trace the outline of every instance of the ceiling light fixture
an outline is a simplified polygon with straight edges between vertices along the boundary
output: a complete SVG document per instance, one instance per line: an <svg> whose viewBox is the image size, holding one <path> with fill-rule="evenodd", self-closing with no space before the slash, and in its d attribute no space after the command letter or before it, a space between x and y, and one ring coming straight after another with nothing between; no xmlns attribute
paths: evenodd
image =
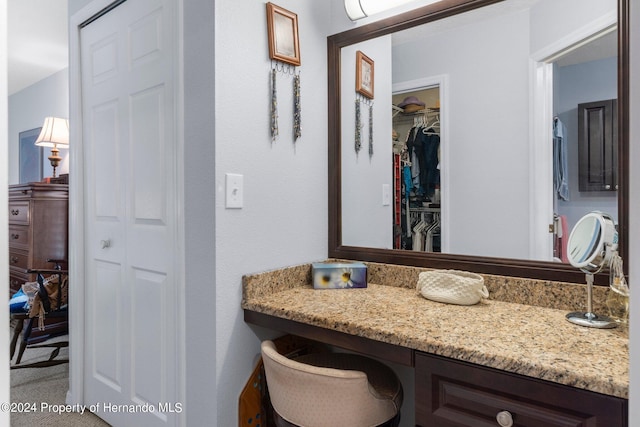
<svg viewBox="0 0 640 427"><path fill-rule="evenodd" d="M374 15L381 12L395 8L404 4L417 1L415 0L345 0L344 3L346 13L349 18L353 21ZM437 2L438 0L416 2L422 6Z"/></svg>

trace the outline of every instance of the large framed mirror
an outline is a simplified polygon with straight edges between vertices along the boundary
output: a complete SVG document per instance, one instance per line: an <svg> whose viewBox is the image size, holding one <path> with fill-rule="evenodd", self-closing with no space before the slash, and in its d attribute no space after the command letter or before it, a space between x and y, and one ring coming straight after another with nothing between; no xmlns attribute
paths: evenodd
<svg viewBox="0 0 640 427"><path fill-rule="evenodd" d="M328 37L329 257L425 267L462 269L482 273L580 283L585 277L557 254L562 229L558 217L580 216L596 208L613 214L619 232L621 256L627 255L628 193L628 74L628 0L597 0L591 8L576 0L444 0L430 5ZM406 147L405 128L436 118L439 139L437 195L433 189L401 195L402 163L394 164ZM361 128L363 141L370 131L375 149L372 155L354 150L355 55L358 50L375 60L376 96L371 109L360 107L363 124L372 116L372 129ZM584 125L580 115L604 124L610 133L607 166L597 166L615 179L606 187L584 190L578 170L579 143L604 137ZM569 143L569 192L559 198L553 163L558 121L565 122L564 136ZM426 248L403 246L398 235L408 237L417 219L424 220L438 222L439 240ZM402 108L412 96L425 104L412 109ZM593 106L593 101L609 101L609 114ZM581 80L592 92L570 87ZM600 273L595 284L608 284L608 277ZM608 47L612 53L586 58ZM585 160L591 165L601 160L593 154ZM565 240L573 223L565 224ZM435 102L425 91L435 91Z"/></svg>

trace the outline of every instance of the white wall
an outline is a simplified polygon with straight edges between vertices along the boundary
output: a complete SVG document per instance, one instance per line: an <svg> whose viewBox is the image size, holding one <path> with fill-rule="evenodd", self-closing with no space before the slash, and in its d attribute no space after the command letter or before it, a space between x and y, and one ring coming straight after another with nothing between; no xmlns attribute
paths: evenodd
<svg viewBox="0 0 640 427"><path fill-rule="evenodd" d="M69 118L69 81L68 68L56 73L10 96L8 105L9 111L9 184L19 184L19 152L18 137L20 132L36 128L42 127L45 117L49 116ZM63 159L56 170L57 175L69 173L69 150L61 149L59 154ZM47 158L51 153L50 148L44 147L43 152L43 177L52 177L52 166Z"/></svg>
<svg viewBox="0 0 640 427"><path fill-rule="evenodd" d="M329 32L330 3L311 0L282 0L276 4L298 14L301 55L301 83L302 137L294 143L293 136L291 76L278 75L278 105L280 137L273 143L270 137L270 100L269 79L271 66L268 55L265 1L246 1L224 0L215 2L215 139L205 138L201 144L215 144L215 182L209 182L210 189L202 193L202 197L215 197L216 296L210 303L215 304L215 318L211 309L203 317L203 322L215 328L217 352L214 371L217 385L217 426L236 426L238 395L256 363L260 340L265 337L265 332L245 324L241 308L241 275L327 258L327 121L326 36ZM244 207L240 209L226 209L224 191L225 173L238 173L244 175ZM202 276L193 280L208 280ZM213 213L199 212L206 216Z"/></svg>
<svg viewBox="0 0 640 427"><path fill-rule="evenodd" d="M382 206L382 184L388 184L392 202L393 177L392 168L392 140L391 105L392 101L391 60L391 36L386 36L343 48L341 52L342 146L342 243L346 245L393 249L392 203ZM369 157L369 106L364 102L360 102L361 118L361 148L358 154L355 150L355 100L356 54L358 50L374 61L373 137L374 155Z"/></svg>
<svg viewBox="0 0 640 427"><path fill-rule="evenodd" d="M186 425L200 425L205 420L216 420L220 413L230 419L232 409L217 405L218 396L236 391L219 388L215 365L219 359L218 349L225 348L216 346L217 324L217 283L216 279L215 224L216 217L215 204L215 149L217 144L221 144L215 137L216 118L215 113L216 44L216 14L214 2L207 0L184 0L182 18L184 65L183 77L184 93L184 165L181 165L184 172L185 283L186 335L184 387L186 395ZM228 422L216 425L236 425ZM227 327L228 323L222 321L222 327Z"/></svg>
<svg viewBox="0 0 640 427"><path fill-rule="evenodd" d="M580 32L588 24L613 17L615 21L618 0L556 0L554 1L544 1L534 4L531 9L531 26L534 30L531 36L531 52L536 52L556 43L573 32Z"/></svg>
<svg viewBox="0 0 640 427"><path fill-rule="evenodd" d="M503 256L507 253L514 258L528 258L528 229L521 224L526 224L529 212L527 188L529 176L528 160L529 123L528 78L529 17L525 11L489 19L432 35L426 39L394 46L394 84L431 76L448 75L449 98L448 113L449 133L442 139L447 146L449 158L443 158L442 168L447 168L447 189L443 188L442 200L448 199L449 212L443 212L443 220L449 219L450 251L454 253L491 256Z"/></svg>

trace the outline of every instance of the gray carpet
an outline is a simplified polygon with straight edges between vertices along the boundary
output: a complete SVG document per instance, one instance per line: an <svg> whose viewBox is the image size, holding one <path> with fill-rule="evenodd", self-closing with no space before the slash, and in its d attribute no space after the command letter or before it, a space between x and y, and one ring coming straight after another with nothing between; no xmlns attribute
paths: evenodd
<svg viewBox="0 0 640 427"><path fill-rule="evenodd" d="M98 427L110 426L95 415L87 411L83 414L75 413L57 413L55 405L65 405L66 394L69 387L68 371L69 363L54 366L42 368L15 369L10 371L11 381L11 402L17 405L14 409L19 409L23 406L24 411L11 413L11 427L18 427L48 426L57 427L64 426L73 427L77 426ZM41 349L25 349L21 364L48 359L51 349L45 348ZM68 348L62 348L57 358L68 358ZM57 338L59 340L68 340L67 336Z"/></svg>

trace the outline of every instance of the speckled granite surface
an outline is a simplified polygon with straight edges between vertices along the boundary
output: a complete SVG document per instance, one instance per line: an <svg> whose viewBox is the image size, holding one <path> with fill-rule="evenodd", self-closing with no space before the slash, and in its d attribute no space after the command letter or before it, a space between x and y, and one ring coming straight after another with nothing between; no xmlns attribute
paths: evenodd
<svg viewBox="0 0 640 427"><path fill-rule="evenodd" d="M565 320L566 310L583 309L579 300L585 292L583 285L560 284L558 289L547 290L555 284L525 279L484 276L491 298L473 306L459 306L438 303L424 299L414 289L420 269L367 263L369 271L369 287L365 289L314 290L311 285L311 264L244 276L242 308L320 327L326 328L490 367L618 397L628 398L628 334L626 329L600 330L573 325ZM546 299L551 307L544 307Z"/></svg>
<svg viewBox="0 0 640 427"><path fill-rule="evenodd" d="M483 274L484 279L492 300L509 302L574 311L585 309L587 301L586 285L503 276ZM366 263L368 267L368 277L370 282L390 286L401 286L415 289L419 273L428 269L423 268L375 263ZM602 313L606 311L605 306L607 287L595 286L593 290L593 308L596 313Z"/></svg>

